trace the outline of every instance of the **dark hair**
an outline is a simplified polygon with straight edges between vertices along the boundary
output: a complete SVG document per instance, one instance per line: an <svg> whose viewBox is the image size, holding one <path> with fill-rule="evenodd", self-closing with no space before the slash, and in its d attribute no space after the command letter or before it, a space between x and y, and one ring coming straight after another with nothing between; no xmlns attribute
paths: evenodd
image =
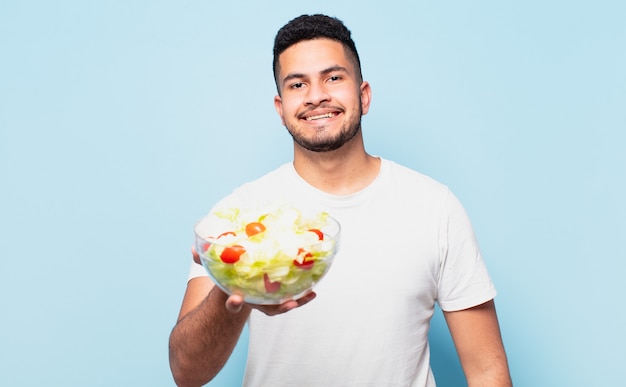
<svg viewBox="0 0 626 387"><path fill-rule="evenodd" d="M323 38L331 39L342 44L349 59L352 60L360 80L362 79L360 60L355 44L351 37L351 32L339 19L320 14L313 15L302 15L290 21L278 31L274 41L273 54L273 69L275 81L280 94L280 89L278 80L279 64L278 57L287 49L293 45L302 41Z"/></svg>

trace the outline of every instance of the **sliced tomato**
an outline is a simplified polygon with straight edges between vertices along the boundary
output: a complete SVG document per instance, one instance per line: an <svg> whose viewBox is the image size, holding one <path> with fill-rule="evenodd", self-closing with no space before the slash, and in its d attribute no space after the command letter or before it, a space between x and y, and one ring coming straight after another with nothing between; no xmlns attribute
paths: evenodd
<svg viewBox="0 0 626 387"><path fill-rule="evenodd" d="M243 253L247 252L244 247L240 245L233 245L225 248L221 253L220 257L223 262L228 264L232 264L238 261Z"/></svg>
<svg viewBox="0 0 626 387"><path fill-rule="evenodd" d="M256 235L265 231L266 229L264 225L262 223L258 222L251 222L246 225L245 230L246 234L251 237L252 236Z"/></svg>
<svg viewBox="0 0 626 387"><path fill-rule="evenodd" d="M318 240L322 240L324 239L324 235L323 232L318 229L309 229L308 231L312 232L318 235Z"/></svg>
<svg viewBox="0 0 626 387"><path fill-rule="evenodd" d="M279 281L272 282L269 278L268 274L266 273L265 272L263 279L264 277L264 283L265 289L267 293L274 293L280 290L281 284Z"/></svg>
<svg viewBox="0 0 626 387"><path fill-rule="evenodd" d="M231 231L226 231L228 232L225 232L219 235L216 239L218 239L222 237L230 235L235 236L236 236L236 233Z"/></svg>

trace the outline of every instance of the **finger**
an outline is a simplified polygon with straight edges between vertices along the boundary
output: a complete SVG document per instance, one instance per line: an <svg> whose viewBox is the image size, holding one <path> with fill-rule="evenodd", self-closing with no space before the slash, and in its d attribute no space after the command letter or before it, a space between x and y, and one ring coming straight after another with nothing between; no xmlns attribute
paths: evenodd
<svg viewBox="0 0 626 387"><path fill-rule="evenodd" d="M298 306L302 306L308 303L314 299L316 298L316 293L312 291L311 292L307 294L301 298L297 300Z"/></svg>
<svg viewBox="0 0 626 387"><path fill-rule="evenodd" d="M311 291L311 292L296 300L290 300L283 303L279 305L263 308L259 308L261 311L270 316L281 314L302 306L313 300L316 296L315 292Z"/></svg>
<svg viewBox="0 0 626 387"><path fill-rule="evenodd" d="M201 264L200 257L199 255L196 251L194 246L192 246L191 250L194 262L198 264Z"/></svg>

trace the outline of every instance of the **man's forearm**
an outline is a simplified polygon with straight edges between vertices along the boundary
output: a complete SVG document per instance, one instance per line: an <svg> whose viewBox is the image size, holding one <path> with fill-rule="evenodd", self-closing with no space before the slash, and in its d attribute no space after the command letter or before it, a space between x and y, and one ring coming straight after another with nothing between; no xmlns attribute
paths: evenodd
<svg viewBox="0 0 626 387"><path fill-rule="evenodd" d="M238 313L233 314L226 311L225 306L227 296L215 286L199 306L180 319L172 331L169 344L170 367L175 380L178 386L200 386L205 384L213 378L222 368L230 356L239 338L250 312L250 307L245 307Z"/></svg>
<svg viewBox="0 0 626 387"><path fill-rule="evenodd" d="M496 313L494 300L491 300L483 304L463 310L443 313L447 322L461 362L469 387L511 387L511 381L506 354L502 340Z"/></svg>
<svg viewBox="0 0 626 387"><path fill-rule="evenodd" d="M484 370L474 377L468 377L468 387L512 387L512 383L508 367L506 361L502 363L495 364L488 369Z"/></svg>

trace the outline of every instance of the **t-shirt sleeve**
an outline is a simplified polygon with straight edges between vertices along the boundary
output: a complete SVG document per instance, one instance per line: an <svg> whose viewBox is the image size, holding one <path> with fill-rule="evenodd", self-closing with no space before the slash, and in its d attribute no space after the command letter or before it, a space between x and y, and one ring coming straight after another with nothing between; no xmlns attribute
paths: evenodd
<svg viewBox="0 0 626 387"><path fill-rule="evenodd" d="M440 260L440 268L438 282L438 303L443 311L457 311L479 305L492 299L496 296L496 290L491 280L482 256L471 224L466 212L456 197L449 191L444 201L443 214L439 234Z"/></svg>
<svg viewBox="0 0 626 387"><path fill-rule="evenodd" d="M194 278L199 277L208 276L208 274L202 265L198 264L192 260L191 261L188 277L188 281Z"/></svg>

